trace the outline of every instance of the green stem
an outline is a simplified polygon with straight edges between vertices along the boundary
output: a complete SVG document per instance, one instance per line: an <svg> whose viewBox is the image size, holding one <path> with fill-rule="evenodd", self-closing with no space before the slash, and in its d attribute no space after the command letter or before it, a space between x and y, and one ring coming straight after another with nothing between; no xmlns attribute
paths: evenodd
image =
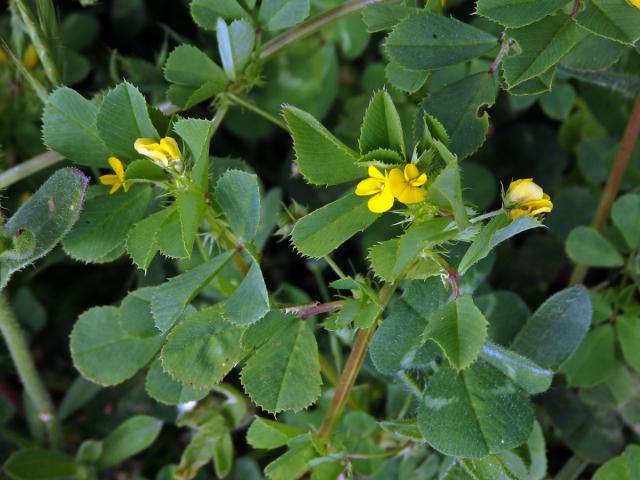
<svg viewBox="0 0 640 480"><path fill-rule="evenodd" d="M0 330L13 360L20 379L29 398L36 409L38 418L44 423L48 434L50 445L55 449L61 448L62 442L62 437L56 417L54 406L48 393L37 371L23 332L18 323L4 293L0 297Z"/></svg>
<svg viewBox="0 0 640 480"><path fill-rule="evenodd" d="M248 100L238 96L232 93L227 93L226 96L234 103L253 112L259 116L267 120L283 130L288 133L289 129L287 125L276 117L265 111L259 107L254 103Z"/></svg>
<svg viewBox="0 0 640 480"><path fill-rule="evenodd" d="M345 274L342 270L329 255L324 256L323 258L330 267L338 277L342 279L347 277L346 276Z"/></svg>
<svg viewBox="0 0 640 480"><path fill-rule="evenodd" d="M329 439L342 413L347 402L363 363L372 337L376 329L378 318L370 328L360 330L357 335L351 351L330 405L321 425L319 433L320 438L326 441ZM397 283L390 283L384 285L379 294L381 306L386 307L397 287Z"/></svg>
<svg viewBox="0 0 640 480"><path fill-rule="evenodd" d="M636 96L633 109L628 121L623 138L618 151L611 171L601 196L600 201L593 219L592 227L597 230L601 230L608 218L613 204L619 192L621 183L629 161L640 134L640 92ZM569 285L575 285L583 282L588 271L586 266L579 264L575 266L569 281Z"/></svg>
<svg viewBox="0 0 640 480"><path fill-rule="evenodd" d="M11 168L0 174L0 190L4 189L21 180L31 175L56 164L63 160L62 156L55 152L48 151L19 164Z"/></svg>
<svg viewBox="0 0 640 480"><path fill-rule="evenodd" d="M569 460L558 473L554 478L554 480L573 480L577 479L587 466L587 462L573 455Z"/></svg>
<svg viewBox="0 0 640 480"><path fill-rule="evenodd" d="M332 22L357 12L372 3L375 3L380 0L351 0L346 2L342 5L311 18L291 29L277 36L265 44L259 54L258 60L264 62L270 59L277 53L291 43L308 36L318 31L326 25Z"/></svg>

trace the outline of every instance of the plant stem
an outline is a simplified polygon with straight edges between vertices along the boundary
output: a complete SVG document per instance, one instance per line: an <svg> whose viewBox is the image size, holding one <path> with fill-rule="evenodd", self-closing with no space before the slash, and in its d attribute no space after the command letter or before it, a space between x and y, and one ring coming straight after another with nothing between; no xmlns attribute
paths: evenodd
<svg viewBox="0 0 640 480"><path fill-rule="evenodd" d="M346 276L345 274L342 270L329 255L324 256L323 258L325 261L338 277L342 279L347 277Z"/></svg>
<svg viewBox="0 0 640 480"><path fill-rule="evenodd" d="M36 409L38 417L45 425L51 447L58 450L62 444L62 436L58 424L54 407L50 397L37 371L23 332L16 319L5 294L0 293L0 331L6 343L16 368L18 375L29 398Z"/></svg>
<svg viewBox="0 0 640 480"><path fill-rule="evenodd" d="M514 39L509 39L505 41L505 36L504 31L499 40L500 48L497 55L491 65L488 71L489 74L493 74L497 71L501 64L504 57L507 53L514 43Z"/></svg>
<svg viewBox="0 0 640 480"><path fill-rule="evenodd" d="M364 361L369 344L377 325L377 319L371 327L359 331L356 338L344 369L340 377L340 381L328 410L323 420L319 433L320 438L327 441L331 435L343 411ZM386 307L397 287L397 283L390 283L384 285L379 294L381 306Z"/></svg>
<svg viewBox="0 0 640 480"><path fill-rule="evenodd" d="M0 174L0 190L4 189L17 182L39 171L54 165L63 160L63 157L56 152L48 151L19 164L16 165Z"/></svg>
<svg viewBox="0 0 640 480"><path fill-rule="evenodd" d="M613 166L600 198L592 223L592 227L597 230L601 230L608 218L613 204L619 192L621 183L629 161L640 134L640 92L636 96L633 109L628 121L624 135L616 156ZM585 266L579 264L575 266L569 281L569 285L575 285L583 282L589 269Z"/></svg>
<svg viewBox="0 0 640 480"><path fill-rule="evenodd" d="M320 304L318 303L314 303L302 305L292 306L282 308L281 311L286 314L294 314L304 320L316 315L333 312L340 309L344 305L344 301L339 300Z"/></svg>
<svg viewBox="0 0 640 480"><path fill-rule="evenodd" d="M236 95L232 93L226 93L227 96L232 102L253 112L272 123L283 130L288 133L289 129L285 123L269 113L259 107L254 103L249 100L243 98Z"/></svg>
<svg viewBox="0 0 640 480"><path fill-rule="evenodd" d="M587 466L587 462L573 455L567 462L554 478L554 480L573 480L577 479Z"/></svg>
<svg viewBox="0 0 640 480"><path fill-rule="evenodd" d="M350 0L339 6L309 19L295 27L277 36L265 44L259 54L258 60L264 63L289 44L306 37L316 32L326 25L332 22L352 14L362 9L371 3L375 3L380 0Z"/></svg>

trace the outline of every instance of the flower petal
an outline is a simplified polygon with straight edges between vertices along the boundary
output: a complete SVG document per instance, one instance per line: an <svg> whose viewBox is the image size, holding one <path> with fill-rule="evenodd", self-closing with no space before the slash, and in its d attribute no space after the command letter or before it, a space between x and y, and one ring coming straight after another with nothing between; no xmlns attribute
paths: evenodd
<svg viewBox="0 0 640 480"><path fill-rule="evenodd" d="M382 191L384 185L384 181L376 178L368 178L363 180L358 183L355 190L355 194L359 196L366 196L375 194Z"/></svg>
<svg viewBox="0 0 640 480"><path fill-rule="evenodd" d="M388 182L391 191L394 196L397 197L402 194L405 189L409 187L408 183L406 182L405 177L402 171L397 168L393 168L389 173L388 178Z"/></svg>
<svg viewBox="0 0 640 480"><path fill-rule="evenodd" d="M384 180L385 176L378 168L372 165L368 167L368 173L369 177L375 178L377 179Z"/></svg>
<svg viewBox="0 0 640 480"><path fill-rule="evenodd" d="M115 183L114 184L109 193L110 195L114 193L119 190L122 186L123 184L119 181Z"/></svg>
<svg viewBox="0 0 640 480"><path fill-rule="evenodd" d="M528 210L527 209L515 208L517 209L513 209L510 211L510 215L512 219L516 219L520 217L528 214Z"/></svg>
<svg viewBox="0 0 640 480"><path fill-rule="evenodd" d="M393 205L394 201L394 197L389 189L384 189L379 193L370 198L368 202L368 207L371 212L376 213L383 213L391 209Z"/></svg>
<svg viewBox="0 0 640 480"><path fill-rule="evenodd" d="M507 200L511 203L515 204L535 200L539 200L543 198L544 193L542 188L530 179L523 179L514 181L510 185L507 194Z"/></svg>
<svg viewBox="0 0 640 480"><path fill-rule="evenodd" d="M420 175L420 173L416 165L412 163L409 163L405 165L404 170L404 175L406 182L410 182L415 179Z"/></svg>
<svg viewBox="0 0 640 480"><path fill-rule="evenodd" d="M414 187L408 186L401 194L397 196L398 200L402 203L409 205L419 203L425 200L426 194L425 190L419 187Z"/></svg>
<svg viewBox="0 0 640 480"><path fill-rule="evenodd" d="M428 178L426 173L420 174L417 178L410 182L410 185L414 187L419 187L425 184Z"/></svg>
<svg viewBox="0 0 640 480"><path fill-rule="evenodd" d="M181 160L181 154L180 149L175 139L171 137L165 137L160 140L160 145L166 153L168 157L172 160Z"/></svg>
<svg viewBox="0 0 640 480"><path fill-rule="evenodd" d="M108 162L111 167L115 173L116 175L120 180L124 180L125 175L124 170L124 168L123 163L116 157L112 156L108 158Z"/></svg>
<svg viewBox="0 0 640 480"><path fill-rule="evenodd" d="M111 174L106 174L108 175L103 175L99 177L99 180L101 184L106 185L112 185L120 181L117 175Z"/></svg>

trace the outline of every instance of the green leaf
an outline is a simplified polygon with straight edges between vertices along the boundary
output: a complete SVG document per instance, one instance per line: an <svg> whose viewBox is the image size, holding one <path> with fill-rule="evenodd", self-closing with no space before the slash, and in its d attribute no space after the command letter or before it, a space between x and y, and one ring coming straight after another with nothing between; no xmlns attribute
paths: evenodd
<svg viewBox="0 0 640 480"><path fill-rule="evenodd" d="M181 238L188 256L190 257L198 230L203 218L206 207L206 201L203 193L189 190L182 190L176 193L176 205L180 223L181 231Z"/></svg>
<svg viewBox="0 0 640 480"><path fill-rule="evenodd" d="M97 126L101 137L110 153L124 161L131 161L140 157L134 148L134 141L139 138L158 138L158 134L149 116L145 98L136 87L127 82L123 82L107 93L100 107L97 117Z"/></svg>
<svg viewBox="0 0 640 480"><path fill-rule="evenodd" d="M155 291L155 287L144 287L129 293L122 301L120 307L119 323L121 327L128 335L138 338L146 338L155 336L159 333L156 327L151 311L151 300Z"/></svg>
<svg viewBox="0 0 640 480"><path fill-rule="evenodd" d="M76 461L80 463L89 464L96 464L102 454L103 448L103 442L95 440L85 440L78 448L76 455Z"/></svg>
<svg viewBox="0 0 640 480"><path fill-rule="evenodd" d="M66 253L73 258L81 261L99 263L107 261L124 253L127 233L131 227L143 217L147 210L151 197L151 189L147 186L137 185L128 192L120 191L113 195L109 194L107 189L101 186L90 188L87 200L78 220L74 227L65 238L63 242L63 247Z"/></svg>
<svg viewBox="0 0 640 480"><path fill-rule="evenodd" d="M284 116L292 135L296 156L296 161L301 173L309 183L317 185L334 185L366 177L366 170L364 166L357 165L358 155L341 142L310 114L290 105L285 105L284 110Z"/></svg>
<svg viewBox="0 0 640 480"><path fill-rule="evenodd" d="M114 307L95 307L80 315L71 333L70 342L71 355L75 366L85 378L102 385L116 385L130 378L139 370L147 364L159 349L162 342L162 335L145 338L134 337L128 334L121 326L119 320L120 311Z"/></svg>
<svg viewBox="0 0 640 480"><path fill-rule="evenodd" d="M104 439L103 451L99 461L100 468L107 468L116 465L148 448L155 440L159 434L162 427L162 421L156 418L145 415L137 415L123 422Z"/></svg>
<svg viewBox="0 0 640 480"><path fill-rule="evenodd" d="M62 453L36 448L32 448L17 451L11 454L3 466L3 470L9 478L16 480L68 480L78 478L78 468L72 459Z"/></svg>
<svg viewBox="0 0 640 480"><path fill-rule="evenodd" d="M548 298L535 312L515 338L511 348L545 368L552 368L558 366L571 355L585 337L591 322L592 309L589 293L583 286L579 285L561 291Z"/></svg>
<svg viewBox="0 0 640 480"><path fill-rule="evenodd" d="M198 401L205 397L208 393L208 389L200 389L184 384L178 382L173 379L163 370L160 359L156 358L151 365L147 373L145 383L145 389L150 397L161 403L169 405L177 405L191 401Z"/></svg>
<svg viewBox="0 0 640 480"><path fill-rule="evenodd" d="M484 314L490 324L489 329L489 337L495 342L501 345L509 345L515 336L531 315L530 309L521 297L514 293L509 291L496 290L496 291L476 297L476 304Z"/></svg>
<svg viewBox="0 0 640 480"><path fill-rule="evenodd" d="M192 155L191 178L193 181L202 192L208 192L209 152L210 144L213 131L213 122L206 120L205 119L181 119L174 124L174 130L186 143Z"/></svg>
<svg viewBox="0 0 640 480"><path fill-rule="evenodd" d="M100 385L90 382L83 377L78 375L71 385L66 391L57 413L58 418L61 422L70 416L82 407L98 393L102 388Z"/></svg>
<svg viewBox="0 0 640 480"><path fill-rule="evenodd" d="M613 327L609 324L600 326L589 332L583 341L568 359L562 364L561 368L566 374L569 386L585 388L599 384L608 378L616 368L615 349L615 336Z"/></svg>
<svg viewBox="0 0 640 480"><path fill-rule="evenodd" d="M237 170L229 170L216 182L215 197L222 210L231 229L241 240L248 243L254 240L260 220L260 194L257 177L258 176Z"/></svg>
<svg viewBox="0 0 640 480"><path fill-rule="evenodd" d="M487 338L487 322L483 314L475 305L470 295L465 295L458 298L453 302L448 304L441 310L433 314L423 334L423 338L433 340L441 347L450 363L457 370L463 370L473 363L479 354Z"/></svg>
<svg viewBox="0 0 640 480"><path fill-rule="evenodd" d="M258 18L261 24L266 25L267 29L271 31L276 31L282 29L291 27L303 21L309 15L310 9L310 0L262 0Z"/></svg>
<svg viewBox="0 0 640 480"><path fill-rule="evenodd" d="M385 44L385 48L391 60L408 69L421 70L431 70L473 59L497 46L497 39L491 35L468 24L459 21L453 18L424 12L408 17L397 25L388 37Z"/></svg>
<svg viewBox="0 0 640 480"><path fill-rule="evenodd" d="M271 480L289 480L303 477L311 468L309 462L315 458L317 454L310 440L306 437L301 437L299 441L295 441L286 452L271 462L265 469L266 476Z"/></svg>
<svg viewBox="0 0 640 480"><path fill-rule="evenodd" d="M188 258L190 253L185 250L185 243L182 237L182 227L177 209L174 205L166 209L170 210L158 233L158 246L161 253L166 256L173 258Z"/></svg>
<svg viewBox="0 0 640 480"><path fill-rule="evenodd" d="M545 114L549 117L558 120L562 120L566 119L573 109L577 95L574 88L568 83L560 83L555 85L551 91L544 94L540 97L540 105Z"/></svg>
<svg viewBox="0 0 640 480"><path fill-rule="evenodd" d="M521 96L525 96L536 95L550 91L554 80L557 68L554 66L541 75L525 81L524 82L513 87L509 87L508 91L511 95L516 97Z"/></svg>
<svg viewBox="0 0 640 480"><path fill-rule="evenodd" d="M256 322L265 316L270 310L268 292L258 262L252 259L251 266L240 284L231 297L224 302L224 316L232 323L236 325L248 325Z"/></svg>
<svg viewBox="0 0 640 480"><path fill-rule="evenodd" d="M234 457L233 441L229 432L217 438L213 446L213 459L215 475L219 478L225 478L231 470L233 465Z"/></svg>
<svg viewBox="0 0 640 480"><path fill-rule="evenodd" d="M385 90L381 90L373 95L364 116L359 141L359 146L361 154L365 154L371 151L379 149L390 149L405 155L404 142L404 135L402 129L402 124L394 103L389 94Z"/></svg>
<svg viewBox="0 0 640 480"><path fill-rule="evenodd" d="M611 479L620 480L637 480L640 476L640 446L632 444L626 447L622 455L614 458L608 461L597 470L591 480L607 480Z"/></svg>
<svg viewBox="0 0 640 480"><path fill-rule="evenodd" d="M206 54L194 46L184 44L176 47L171 53L168 58L164 68L164 77L170 82L181 85L193 87L199 87L207 82L214 82L219 85L220 91L223 91L227 84L228 80L223 70Z"/></svg>
<svg viewBox="0 0 640 480"><path fill-rule="evenodd" d="M577 43L574 47L561 61L561 67L565 67L581 71L594 71L603 70L611 66L617 62L625 50L625 46L616 42L594 35L588 35L581 41Z"/></svg>
<svg viewBox="0 0 640 480"><path fill-rule="evenodd" d="M510 28L515 28L527 25L541 19L554 12L569 2L566 0L543 0L532 2L529 0L478 0L477 5L477 14L483 16Z"/></svg>
<svg viewBox="0 0 640 480"><path fill-rule="evenodd" d="M483 347L480 353L479 358L490 364L500 371L528 393L532 395L538 394L547 390L551 385L553 374L552 370L543 369L530 360L524 357L491 342L487 342Z"/></svg>
<svg viewBox="0 0 640 480"><path fill-rule="evenodd" d="M514 236L530 229L542 226L539 220L533 217L527 216L522 216L512 222L506 214L501 214L491 219L480 231L466 252L458 267L458 271L463 274L472 266L487 256L497 245Z"/></svg>
<svg viewBox="0 0 640 480"><path fill-rule="evenodd" d="M163 226L175 209L167 208L153 214L135 224L129 231L126 240L126 249L133 262L141 269L146 272L151 262L160 248L159 243L159 234Z"/></svg>
<svg viewBox="0 0 640 480"><path fill-rule="evenodd" d="M390 61L385 68L385 77L390 84L401 91L409 93L414 93L420 89L425 83L429 77L429 72L422 70L412 70L403 67L394 61Z"/></svg>
<svg viewBox="0 0 640 480"><path fill-rule="evenodd" d="M88 179L84 174L74 168L65 168L57 171L24 203L6 223L4 227L10 238L4 238L3 242L12 242L13 249L5 250L0 258L0 289L4 288L13 273L22 269L47 254L69 231L77 220L81 210L85 197Z"/></svg>
<svg viewBox="0 0 640 480"><path fill-rule="evenodd" d="M301 410L313 403L320 395L321 377L317 343L309 322L299 320L290 328L281 330L279 334L269 339L247 362L243 369L241 378L244 388L256 405L269 412L275 413L286 410Z"/></svg>
<svg viewBox="0 0 640 480"><path fill-rule="evenodd" d="M127 165L125 173L125 177L127 180L138 179L157 181L163 181L167 179L167 174L160 166L145 159L146 160L136 160Z"/></svg>
<svg viewBox="0 0 640 480"><path fill-rule="evenodd" d="M439 174L427 190L427 201L433 204L452 211L459 229L464 230L469 224L466 213L466 209L463 202L460 175L460 170L455 159L452 163L446 166Z"/></svg>
<svg viewBox="0 0 640 480"><path fill-rule="evenodd" d="M640 10L634 7L624 0L585 0L582 4L580 11L575 15L575 21L584 28L597 35L628 45L632 45L640 39Z"/></svg>
<svg viewBox="0 0 640 480"><path fill-rule="evenodd" d="M186 317L175 327L169 335L161 353L162 367L173 379L183 384L190 385L198 389L210 389L219 383L224 377L241 359L246 354L239 341L245 328L235 326L226 321L221 315L219 307L215 306L201 310Z"/></svg>
<svg viewBox="0 0 640 480"><path fill-rule="evenodd" d="M506 57L503 63L504 76L509 88L513 87L533 78L541 75L557 64L576 44L586 36L587 32L578 26L570 15L558 14L557 15L544 18L537 22L521 28L508 31L507 35L517 41L521 53Z"/></svg>
<svg viewBox="0 0 640 480"><path fill-rule="evenodd" d="M449 148L462 159L477 151L485 141L489 125L489 116L486 110L494 104L498 90L497 78L493 75L484 72L468 76L441 89L429 95L422 104L424 111L438 119L445 128L450 137Z"/></svg>
<svg viewBox="0 0 640 480"><path fill-rule="evenodd" d="M640 323L637 316L630 314L624 314L617 317L615 326L618 340L625 360L636 371L640 372L640 350L638 347L640 340Z"/></svg>
<svg viewBox="0 0 640 480"><path fill-rule="evenodd" d="M376 2L368 5L364 10L362 16L369 32L372 33L391 29L402 20L411 15L420 12L419 8L411 6L407 6L401 3L396 3Z"/></svg>
<svg viewBox="0 0 640 480"><path fill-rule="evenodd" d="M614 224L622 234L627 244L631 249L636 250L640 247L640 195L636 194L627 194L617 199L613 205L611 216Z"/></svg>
<svg viewBox="0 0 640 480"><path fill-rule="evenodd" d="M241 6L237 0L192 0L190 4L191 14L196 24L205 29L211 30L215 30L217 18L221 17L227 20L232 20L236 18L247 18L248 14Z"/></svg>
<svg viewBox="0 0 640 480"><path fill-rule="evenodd" d="M299 220L296 224L291 235L294 246L304 255L319 258L327 255L357 233L366 229L376 221L379 216L369 211L366 199L349 194L315 211Z"/></svg>
<svg viewBox="0 0 640 480"><path fill-rule="evenodd" d="M168 331L182 314L187 306L220 271L229 259L233 256L234 252L226 252L215 257L211 260L172 278L157 287L152 298L151 307L156 326L162 333Z"/></svg>
<svg viewBox="0 0 640 480"><path fill-rule="evenodd" d="M218 48L223 68L226 74L231 80L235 80L237 75L241 73L249 60L255 43L255 34L251 25L245 20L235 20L228 26L223 19L219 18L216 24L216 36L218 43Z"/></svg>
<svg viewBox="0 0 640 480"><path fill-rule="evenodd" d="M48 96L44 109L42 133L45 145L78 165L93 166L98 167L106 165L109 151L100 136L97 129L97 120L98 109L94 103L84 98L78 93L68 87L60 87Z"/></svg>
<svg viewBox="0 0 640 480"><path fill-rule="evenodd" d="M247 441L253 448L262 449L274 449L285 445L293 438L305 433L306 431L296 427L259 417L256 417L247 431Z"/></svg>
<svg viewBox="0 0 640 480"><path fill-rule="evenodd" d="M618 267L624 265L624 258L619 254L614 245L596 230L591 227L585 226L578 226L572 230L567 239L566 244L566 250L568 255L574 262L593 267Z"/></svg>
<svg viewBox="0 0 640 480"><path fill-rule="evenodd" d="M534 415L525 393L512 383L504 374L484 361L476 361L470 368L458 373L450 367L441 367L430 380L418 411L418 423L423 436L432 447L446 455L477 458L521 445L528 439L533 427Z"/></svg>

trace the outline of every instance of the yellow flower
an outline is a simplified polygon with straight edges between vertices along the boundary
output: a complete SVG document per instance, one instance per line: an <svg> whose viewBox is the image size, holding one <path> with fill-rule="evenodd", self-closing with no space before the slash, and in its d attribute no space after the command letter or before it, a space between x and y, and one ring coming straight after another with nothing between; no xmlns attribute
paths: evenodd
<svg viewBox="0 0 640 480"><path fill-rule="evenodd" d="M426 183L427 179L426 173L421 174L415 164L406 164L403 171L397 168L392 169L389 175L389 181L393 195L401 202L405 204L414 204L419 203L425 200L426 194L425 190L421 187Z"/></svg>
<svg viewBox="0 0 640 480"><path fill-rule="evenodd" d="M640 0L627 0L629 4L635 7L640 9Z"/></svg>
<svg viewBox="0 0 640 480"><path fill-rule="evenodd" d="M510 214L513 219L526 215L534 216L539 214L551 212L553 205L548 194L544 193L543 189L530 178L512 181L507 191L506 198L507 207L512 207Z"/></svg>
<svg viewBox="0 0 640 480"><path fill-rule="evenodd" d="M391 191L388 174L386 170L383 173L374 166L370 166L368 169L369 178L360 181L356 187L355 194L359 196L372 196L368 202L368 207L371 212L376 213L382 213L391 209L394 202L394 197Z"/></svg>
<svg viewBox="0 0 640 480"><path fill-rule="evenodd" d="M24 52L22 60L23 65L28 69L31 69L36 66L39 60L37 51L33 44L29 44L29 45Z"/></svg>
<svg viewBox="0 0 640 480"><path fill-rule="evenodd" d="M126 193L130 187L126 182L125 177L124 167L121 161L117 158L112 156L113 157L109 157L108 162L115 174L102 175L99 179L100 183L104 185L113 185L109 193L112 194L114 193L122 187Z"/></svg>
<svg viewBox="0 0 640 480"><path fill-rule="evenodd" d="M154 139L146 138L139 138L134 142L134 147L137 152L147 157L156 163L165 168L169 166L173 163L181 161L181 153L177 142L171 137L163 137L158 144Z"/></svg>

